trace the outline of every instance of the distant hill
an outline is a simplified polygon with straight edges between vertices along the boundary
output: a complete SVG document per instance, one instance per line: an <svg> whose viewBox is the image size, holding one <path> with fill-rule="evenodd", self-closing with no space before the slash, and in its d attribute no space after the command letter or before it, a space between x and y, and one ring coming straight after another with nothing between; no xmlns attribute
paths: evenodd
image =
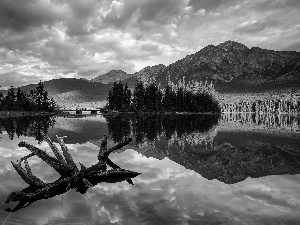
<svg viewBox="0 0 300 225"><path fill-rule="evenodd" d="M85 79L67 78L62 78L60 79L54 79L49 81L45 81L44 84L45 89L48 91L50 97L52 97L57 104L62 107L69 108L82 108L99 107L103 106L103 102L107 99L107 95L109 91L113 84L104 84L97 82L91 82ZM33 89L38 85L36 84L30 84L32 85L27 85L19 88L28 92ZM93 104L98 101L98 105Z"/></svg>

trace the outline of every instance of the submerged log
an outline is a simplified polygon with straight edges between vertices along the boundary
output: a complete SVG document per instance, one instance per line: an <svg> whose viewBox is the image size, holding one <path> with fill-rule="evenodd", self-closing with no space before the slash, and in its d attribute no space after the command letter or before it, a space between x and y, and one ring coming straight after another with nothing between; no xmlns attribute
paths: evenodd
<svg viewBox="0 0 300 225"><path fill-rule="evenodd" d="M50 198L73 189L83 194L90 188L102 182L112 183L126 181L130 184L134 184L131 179L139 175L140 173L128 170L122 169L108 158L110 153L121 148L131 142L131 138L126 139L125 141L107 150L107 135L103 138L98 155L98 162L90 167L87 167L80 163L80 170L76 165L69 151L62 138L56 136L61 148L63 154L61 154L49 137L45 136L44 139L49 145L56 157L51 156L44 151L36 147L25 142L20 142L19 147L25 147L33 153L21 158L16 162L11 162L14 168L20 176L29 186L29 187L17 192L12 192L7 198L6 203L19 201L18 205L13 209L6 209L6 211L12 212L28 206L32 203L38 200ZM45 183L33 174L28 163L27 159L36 155L57 171L61 177L55 181L50 183ZM25 169L21 165L22 161L24 161ZM107 164L113 169L107 170Z"/></svg>

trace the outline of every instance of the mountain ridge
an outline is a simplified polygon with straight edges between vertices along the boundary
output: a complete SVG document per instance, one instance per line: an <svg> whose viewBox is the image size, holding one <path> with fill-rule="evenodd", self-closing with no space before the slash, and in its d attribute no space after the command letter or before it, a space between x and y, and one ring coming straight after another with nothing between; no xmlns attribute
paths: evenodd
<svg viewBox="0 0 300 225"><path fill-rule="evenodd" d="M248 91L258 91L263 90L267 87L276 84L276 82L282 75L289 76L291 81L296 81L298 86L300 83L300 79L296 75L300 74L300 53L292 51L278 51L262 49L257 47L248 48L248 47L240 43L232 41L227 41L216 46L212 45L208 45L199 51L169 65L158 78L158 82L165 84L164 83L165 77L170 77L175 82L177 82L184 77L187 82L193 80L210 80L214 82L217 91L222 92L227 92L231 90L239 92L243 90ZM291 82L287 82L285 86L295 85ZM236 87L236 83L240 85L240 88Z"/></svg>

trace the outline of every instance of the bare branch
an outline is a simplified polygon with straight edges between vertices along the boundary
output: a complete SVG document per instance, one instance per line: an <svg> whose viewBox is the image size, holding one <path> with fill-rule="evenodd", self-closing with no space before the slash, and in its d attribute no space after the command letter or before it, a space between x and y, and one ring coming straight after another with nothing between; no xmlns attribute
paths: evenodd
<svg viewBox="0 0 300 225"><path fill-rule="evenodd" d="M30 153L32 154L29 154L21 158L20 157L20 162L21 162L28 159L29 158L35 156L35 153Z"/></svg>
<svg viewBox="0 0 300 225"><path fill-rule="evenodd" d="M63 154L65 158L66 163L71 166L74 172L78 172L79 171L76 164L75 163L66 145L65 144L63 138L65 137L59 137L56 135L57 140L61 147Z"/></svg>
<svg viewBox="0 0 300 225"><path fill-rule="evenodd" d="M98 155L98 159L101 160L102 157L108 157L111 152L112 154L112 152L121 148L128 144L134 139L131 138L129 138L124 141L125 142L120 143L113 147L109 149Z"/></svg>
<svg viewBox="0 0 300 225"><path fill-rule="evenodd" d="M13 166L18 173L24 181L28 184L32 186L39 187L44 187L45 185L45 183L38 178L32 174L28 164L27 160L25 160L25 166L27 171L24 170L21 165L21 161L13 162L13 161L11 162Z"/></svg>
<svg viewBox="0 0 300 225"><path fill-rule="evenodd" d="M71 172L71 168L64 164L55 158L49 155L44 151L38 148L23 141L19 143L19 147L25 147L40 158L50 166L54 168L59 174L63 176L67 176Z"/></svg>
<svg viewBox="0 0 300 225"><path fill-rule="evenodd" d="M59 150L51 140L48 136L45 135L43 138L45 142L46 141L52 150L55 155L56 158L63 163L66 164L66 162L63 157L60 153Z"/></svg>

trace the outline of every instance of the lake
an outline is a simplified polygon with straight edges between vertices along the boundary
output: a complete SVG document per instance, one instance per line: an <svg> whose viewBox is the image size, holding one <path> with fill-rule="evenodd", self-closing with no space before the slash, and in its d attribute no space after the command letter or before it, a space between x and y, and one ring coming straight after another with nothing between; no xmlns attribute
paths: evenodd
<svg viewBox="0 0 300 225"><path fill-rule="evenodd" d="M300 224L300 117L293 115L255 114L222 114L221 117L210 115L170 115L146 117L129 115L110 117L84 115L80 116L32 118L28 117L0 119L1 138L0 143L0 203L0 224L130 224L215 224ZM20 191L28 186L14 169L11 163L30 153L25 147L18 147L18 142L25 141L51 154L51 149L42 139L42 132L47 134L58 147L55 136L67 136L64 140L75 162L90 166L96 163L100 144L104 135L108 135L108 147L112 146L130 137L134 138L130 144L111 154L109 159L122 168L142 173L133 179L134 186L126 182L112 183L101 183L89 189L84 195L73 190L51 198L34 202L27 207L14 212L8 212L4 209L16 207L16 202L4 203L9 194L14 191ZM43 181L52 182L59 178L58 173L35 155L28 160L33 173Z"/></svg>

